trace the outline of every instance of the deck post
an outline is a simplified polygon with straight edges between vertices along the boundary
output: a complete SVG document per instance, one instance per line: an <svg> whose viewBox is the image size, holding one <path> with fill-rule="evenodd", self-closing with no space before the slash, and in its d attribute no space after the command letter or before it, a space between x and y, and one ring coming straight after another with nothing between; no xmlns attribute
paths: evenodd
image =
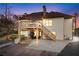
<svg viewBox="0 0 79 59"><path fill-rule="evenodd" d="M20 20L19 22L18 26L19 24L18 29L18 33L19 39L18 40L20 43Z"/></svg>
<svg viewBox="0 0 79 59"><path fill-rule="evenodd" d="M18 37L19 38L15 39L15 43L18 44L20 41L20 21L18 21Z"/></svg>
<svg viewBox="0 0 79 59"><path fill-rule="evenodd" d="M38 42L39 44L38 39L38 24L36 24L37 28L36 26L36 45L38 48Z"/></svg>

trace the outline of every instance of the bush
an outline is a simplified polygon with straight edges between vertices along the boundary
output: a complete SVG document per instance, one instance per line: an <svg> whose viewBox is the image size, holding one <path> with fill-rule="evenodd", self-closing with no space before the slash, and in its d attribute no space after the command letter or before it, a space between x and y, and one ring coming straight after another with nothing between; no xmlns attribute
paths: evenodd
<svg viewBox="0 0 79 59"><path fill-rule="evenodd" d="M2 37L6 35L8 33L4 32L0 32L0 37Z"/></svg>
<svg viewBox="0 0 79 59"><path fill-rule="evenodd" d="M76 36L79 36L79 28L76 28Z"/></svg>
<svg viewBox="0 0 79 59"><path fill-rule="evenodd" d="M18 31L15 31L13 30L9 33L12 34L18 34Z"/></svg>
<svg viewBox="0 0 79 59"><path fill-rule="evenodd" d="M16 34L14 34L10 36L9 39L14 40L18 37Z"/></svg>
<svg viewBox="0 0 79 59"><path fill-rule="evenodd" d="M23 35L21 35L21 41L23 41L27 39L28 38Z"/></svg>

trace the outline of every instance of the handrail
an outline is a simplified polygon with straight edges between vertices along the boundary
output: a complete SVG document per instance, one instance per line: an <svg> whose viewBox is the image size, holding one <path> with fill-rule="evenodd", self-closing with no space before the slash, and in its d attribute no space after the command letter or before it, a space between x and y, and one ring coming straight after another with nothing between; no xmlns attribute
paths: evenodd
<svg viewBox="0 0 79 59"><path fill-rule="evenodd" d="M45 27L44 26L45 30L47 30L48 34L48 35L52 35L51 38L53 36L54 39L57 37L52 33Z"/></svg>
<svg viewBox="0 0 79 59"><path fill-rule="evenodd" d="M41 24L44 29L45 27L45 31L46 30L51 34L55 37L54 39L57 37L52 33L50 32L52 31L50 31L41 23L39 24Z"/></svg>
<svg viewBox="0 0 79 59"><path fill-rule="evenodd" d="M43 24L41 24L47 31L54 35L55 34L51 33L51 31L46 28Z"/></svg>

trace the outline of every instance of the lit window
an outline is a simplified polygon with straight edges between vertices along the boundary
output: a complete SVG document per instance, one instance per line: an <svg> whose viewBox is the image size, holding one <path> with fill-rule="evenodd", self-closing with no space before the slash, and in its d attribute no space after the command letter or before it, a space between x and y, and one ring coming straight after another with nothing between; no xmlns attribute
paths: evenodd
<svg viewBox="0 0 79 59"><path fill-rule="evenodd" d="M52 26L52 20L49 20L49 24L48 22L49 26Z"/></svg>
<svg viewBox="0 0 79 59"><path fill-rule="evenodd" d="M43 21L43 25L47 24L46 23L45 18Z"/></svg>
<svg viewBox="0 0 79 59"><path fill-rule="evenodd" d="M47 19L46 22L46 26L50 26L49 25L48 23L49 23Z"/></svg>
<svg viewBox="0 0 79 59"><path fill-rule="evenodd" d="M52 26L52 20L48 20L44 19L43 21L43 25L48 26Z"/></svg>

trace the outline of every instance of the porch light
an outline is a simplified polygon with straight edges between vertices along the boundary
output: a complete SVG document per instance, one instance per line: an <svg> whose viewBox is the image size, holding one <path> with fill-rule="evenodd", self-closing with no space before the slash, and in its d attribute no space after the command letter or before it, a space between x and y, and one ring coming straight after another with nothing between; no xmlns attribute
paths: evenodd
<svg viewBox="0 0 79 59"><path fill-rule="evenodd" d="M55 35L56 35L56 32L51 32Z"/></svg>

